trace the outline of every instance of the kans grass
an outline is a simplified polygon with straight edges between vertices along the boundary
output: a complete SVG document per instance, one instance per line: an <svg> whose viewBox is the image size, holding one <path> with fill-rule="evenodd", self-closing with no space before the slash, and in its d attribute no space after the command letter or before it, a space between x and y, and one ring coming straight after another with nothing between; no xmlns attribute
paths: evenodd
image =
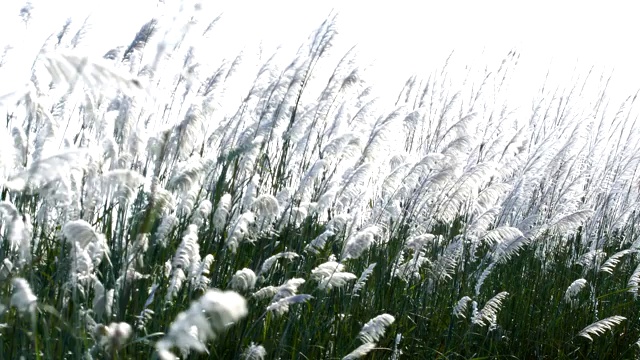
<svg viewBox="0 0 640 360"><path fill-rule="evenodd" d="M72 53L83 33L68 32L69 24L47 41L36 59L28 85L0 98L6 121L1 133L0 202L0 359L127 359L131 358L310 359L468 359L473 358L618 359L640 357L640 265L638 225L640 143L635 96L614 104L607 95L607 79L586 75L563 87L543 87L526 111L515 111L508 101L510 79L519 56L514 52L487 71L443 66L426 79L410 78L393 107L382 106L350 51L335 64L327 60L336 34L335 18L327 19L286 64L277 53L257 67L243 66L244 55L216 65L207 61L207 36L216 30L215 22L193 16L166 33L158 20L147 23L129 44L96 59ZM238 84L250 77L245 89Z"/></svg>

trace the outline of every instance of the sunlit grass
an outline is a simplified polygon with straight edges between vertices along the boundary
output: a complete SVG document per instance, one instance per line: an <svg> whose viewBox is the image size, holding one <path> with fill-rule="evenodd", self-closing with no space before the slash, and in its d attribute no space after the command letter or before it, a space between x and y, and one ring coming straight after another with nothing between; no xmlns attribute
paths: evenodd
<svg viewBox="0 0 640 360"><path fill-rule="evenodd" d="M139 31L133 43L100 59L71 54L71 34L51 39L35 62L30 88L0 99L7 121L0 133L2 148L0 158L0 259L0 358L198 358L244 359L427 358L631 358L638 355L640 332L637 223L639 147L635 96L620 104L610 104L603 81L590 76L563 89L543 89L528 112L512 108L506 95L517 52L509 52L502 63L483 71L458 69L447 63L424 80L409 78L394 107L382 106L352 53L332 54L337 23L329 17L287 63L277 54L259 66L244 66L242 55L220 65L207 63L201 35L215 30L216 19L200 18L180 28L188 35L173 44L164 40L161 25L151 22ZM323 63L340 58L331 73Z"/></svg>

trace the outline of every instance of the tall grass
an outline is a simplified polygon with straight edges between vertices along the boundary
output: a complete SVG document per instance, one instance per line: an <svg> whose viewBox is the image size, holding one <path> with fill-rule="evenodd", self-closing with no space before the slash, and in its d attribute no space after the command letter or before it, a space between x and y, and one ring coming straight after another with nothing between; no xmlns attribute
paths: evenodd
<svg viewBox="0 0 640 360"><path fill-rule="evenodd" d="M639 158L636 95L617 105L607 97L606 80L590 74L565 87L543 87L528 110L516 109L509 103L509 82L519 56L511 51L496 68L461 70L448 63L425 79L409 78L392 108L383 107L351 52L331 53L338 22L331 16L287 62L277 53L256 68L244 62L246 53L219 65L208 63L202 38L216 30L215 21L185 7L184 22L172 25L183 33L163 35L163 22L149 21L130 44L97 59L69 52L79 37L63 32L49 40L36 58L28 87L0 99L7 120L1 129L0 278L0 358L192 358L257 359L408 358L630 358L639 356L639 315L638 166ZM325 64L340 59L329 74Z"/></svg>

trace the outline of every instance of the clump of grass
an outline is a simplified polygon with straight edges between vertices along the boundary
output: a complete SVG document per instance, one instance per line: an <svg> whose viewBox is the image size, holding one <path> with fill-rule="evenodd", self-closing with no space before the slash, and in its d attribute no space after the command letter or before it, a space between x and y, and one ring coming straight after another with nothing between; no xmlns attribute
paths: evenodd
<svg viewBox="0 0 640 360"><path fill-rule="evenodd" d="M392 108L384 108L352 52L332 54L339 23L334 16L322 23L292 59L277 53L259 65L246 63L244 54L215 65L197 51L219 21L187 5L171 25L160 19L146 23L123 53L116 49L100 59L68 52L83 40L62 30L35 60L28 87L0 100L8 119L0 131L0 258L0 336L0 358L174 358L177 350L183 357L244 358L468 358L507 356L530 358L632 357L638 355L638 256L639 146L634 95L613 110L604 85L590 75L552 91L548 85L534 98L531 112L516 112L507 86L519 55L511 51L500 65L479 71L472 67L464 75L450 60L424 80L416 76L408 80Z"/></svg>

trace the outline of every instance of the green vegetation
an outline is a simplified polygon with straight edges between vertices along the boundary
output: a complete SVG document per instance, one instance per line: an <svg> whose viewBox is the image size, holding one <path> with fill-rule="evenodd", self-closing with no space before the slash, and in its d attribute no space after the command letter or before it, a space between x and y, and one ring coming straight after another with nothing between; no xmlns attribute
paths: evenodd
<svg viewBox="0 0 640 360"><path fill-rule="evenodd" d="M36 58L29 89L0 98L0 106L8 121L0 130L0 260L0 359L131 359L135 358L306 359L366 358L371 359L626 359L640 356L640 266L638 226L640 140L634 96L616 106L606 96L606 81L588 76L570 88L542 89L531 110L516 112L505 99L517 52L510 52L500 66L478 73L445 65L426 79L410 78L392 109L383 108L356 63L354 52L347 52L327 77L322 73L336 33L336 22L330 17L284 66L278 53L255 69L238 57L215 68L196 47L216 25L202 19L182 28L190 35L170 43L162 37L162 23L153 21L143 27L131 46L116 50L100 61L66 52L76 37L61 31ZM246 89L238 75L254 74Z"/></svg>

